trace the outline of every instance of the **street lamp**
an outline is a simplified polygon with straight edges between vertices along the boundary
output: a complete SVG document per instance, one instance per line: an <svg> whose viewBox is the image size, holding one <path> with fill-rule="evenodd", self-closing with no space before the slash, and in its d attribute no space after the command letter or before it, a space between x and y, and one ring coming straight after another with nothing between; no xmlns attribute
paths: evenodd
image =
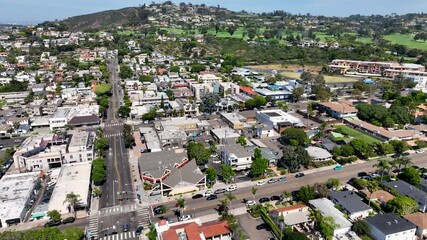
<svg viewBox="0 0 427 240"><path fill-rule="evenodd" d="M116 200L115 199L116 195L115 188L115 183L119 182L116 180L114 180L113 183L113 204L116 205Z"/></svg>

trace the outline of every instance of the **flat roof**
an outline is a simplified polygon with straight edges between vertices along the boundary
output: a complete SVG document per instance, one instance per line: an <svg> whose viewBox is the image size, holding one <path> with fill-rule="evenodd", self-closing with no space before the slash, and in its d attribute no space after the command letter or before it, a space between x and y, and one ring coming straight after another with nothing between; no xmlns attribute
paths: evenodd
<svg viewBox="0 0 427 240"><path fill-rule="evenodd" d="M155 129L151 127L140 127L139 130L140 132L143 136L144 137L147 148L147 149L160 150L162 149L161 146L159 138Z"/></svg>
<svg viewBox="0 0 427 240"><path fill-rule="evenodd" d="M176 167L176 164L179 164L188 159L187 152L183 149L174 149L170 150L165 150L160 152L156 152L144 153L140 155L142 156L138 159L139 163L141 174L147 173L147 175L151 175L151 177L155 178L159 178L164 175L166 170L171 170Z"/></svg>
<svg viewBox="0 0 427 240"><path fill-rule="evenodd" d="M81 163L67 164L62 166L61 171L52 194L52 197L49 203L49 210L58 210L61 214L68 213L67 203L64 203L67 194L72 192L75 194L80 196L80 204L83 206L87 206L89 192L91 171L91 162L83 162Z"/></svg>
<svg viewBox="0 0 427 240"><path fill-rule="evenodd" d="M38 175L37 171L32 173L27 173L8 175L3 176L0 180L0 219L8 219L21 218L21 214L25 211L26 204L28 200L32 194L36 184L38 180Z"/></svg>
<svg viewBox="0 0 427 240"><path fill-rule="evenodd" d="M213 129L211 130L213 134L217 136L220 139L236 138L240 136L239 134L234 131L234 130L229 127L225 127L223 128L219 128Z"/></svg>
<svg viewBox="0 0 427 240"><path fill-rule="evenodd" d="M309 146L311 147L307 147L306 150L310 156L311 157L315 159L323 159L332 157L332 155L326 150L322 148L316 147Z"/></svg>
<svg viewBox="0 0 427 240"><path fill-rule="evenodd" d="M82 146L86 146L88 142L89 138L89 137L91 134L91 132L76 130L75 130L71 132L72 136L69 146L72 147Z"/></svg>

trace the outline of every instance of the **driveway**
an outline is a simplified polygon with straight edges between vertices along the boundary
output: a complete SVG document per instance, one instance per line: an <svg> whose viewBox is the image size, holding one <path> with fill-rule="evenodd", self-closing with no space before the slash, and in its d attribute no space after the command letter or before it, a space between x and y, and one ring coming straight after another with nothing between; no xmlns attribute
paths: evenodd
<svg viewBox="0 0 427 240"><path fill-rule="evenodd" d="M256 219L252 219L249 214L244 214L237 217L238 218L238 222L239 224L246 233L250 240L266 240L273 236L272 235L269 231L265 229L259 230L256 229L256 226L264 222L261 218Z"/></svg>

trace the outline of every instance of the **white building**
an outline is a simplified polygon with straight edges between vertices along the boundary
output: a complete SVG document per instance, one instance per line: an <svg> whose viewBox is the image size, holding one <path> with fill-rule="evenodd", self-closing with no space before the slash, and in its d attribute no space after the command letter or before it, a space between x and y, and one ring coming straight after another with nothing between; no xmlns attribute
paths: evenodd
<svg viewBox="0 0 427 240"><path fill-rule="evenodd" d="M278 124L281 123L287 123L288 125L295 126L304 126L302 120L292 115L281 110L275 109L277 110L270 110L258 111L256 112L256 116L257 120L277 130L278 130Z"/></svg>
<svg viewBox="0 0 427 240"><path fill-rule="evenodd" d="M23 174L4 175L0 181L0 228L4 228L14 224L21 223L24 219L26 214L26 210L31 200L34 200L37 190L36 189L37 184L39 181L38 173L27 173Z"/></svg>
<svg viewBox="0 0 427 240"><path fill-rule="evenodd" d="M313 207L319 210L323 217L331 217L333 218L336 225L338 225L334 228L334 232L333 234L334 236L339 238L339 236L345 235L347 232L351 230L352 223L350 222L345 218L343 213L338 210L333 202L325 198L320 198L322 199L318 199L310 200L309 202Z"/></svg>
<svg viewBox="0 0 427 240"><path fill-rule="evenodd" d="M372 217L364 219L370 228L370 236L377 240L412 240L416 239L415 235L416 231L416 225L407 220L400 217L393 213L385 213L381 214L378 214Z"/></svg>
<svg viewBox="0 0 427 240"><path fill-rule="evenodd" d="M252 162L252 158L254 151L254 149L249 147L244 147L239 144L232 144L228 145L228 144L221 147L221 154L220 156L222 161L225 165L230 166L236 171L244 170L252 168L251 167Z"/></svg>
<svg viewBox="0 0 427 240"><path fill-rule="evenodd" d="M51 118L49 120L50 130L53 131L56 129L63 129L69 122L69 121L75 117L91 116L93 115L98 116L99 114L99 106L97 105L89 105L91 106L80 107L82 106L68 107L63 107L57 108L55 112Z"/></svg>
<svg viewBox="0 0 427 240"><path fill-rule="evenodd" d="M198 76L199 83L200 82L201 82L205 84L209 84L210 85L216 82L221 82L221 78L213 74L202 74Z"/></svg>

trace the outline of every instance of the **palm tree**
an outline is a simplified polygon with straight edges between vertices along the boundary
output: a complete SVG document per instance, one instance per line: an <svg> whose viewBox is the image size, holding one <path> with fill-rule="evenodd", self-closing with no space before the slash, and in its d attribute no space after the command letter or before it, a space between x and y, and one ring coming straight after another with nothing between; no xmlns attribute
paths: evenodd
<svg viewBox="0 0 427 240"><path fill-rule="evenodd" d="M92 195L93 193L93 196L98 198L101 197L102 193L102 190L100 188L96 187L93 189Z"/></svg>
<svg viewBox="0 0 427 240"><path fill-rule="evenodd" d="M161 205L160 208L161 212L164 214L168 211L168 207L165 205Z"/></svg>
<svg viewBox="0 0 427 240"><path fill-rule="evenodd" d="M394 162L395 160L398 165L399 169L400 170L402 166L405 168L409 165L412 165L413 164L411 159L407 157L399 157L401 158L397 158L394 160Z"/></svg>
<svg viewBox="0 0 427 240"><path fill-rule="evenodd" d="M229 201L230 209L231 211L232 207L232 200L234 200L237 198L231 193L233 192L227 192L225 195L227 200Z"/></svg>
<svg viewBox="0 0 427 240"><path fill-rule="evenodd" d="M251 191L254 198L255 201L255 196L258 189L256 187L252 187Z"/></svg>
<svg viewBox="0 0 427 240"><path fill-rule="evenodd" d="M76 213L75 209L78 204L81 200L80 199L80 195L76 194L75 194L72 192L67 194L65 199L63 203L68 203L71 208L73 213L74 213L74 217L76 217Z"/></svg>
<svg viewBox="0 0 427 240"><path fill-rule="evenodd" d="M288 201L291 196L292 196L290 192L286 191L283 191L282 194L282 201L285 202L283 201Z"/></svg>
<svg viewBox="0 0 427 240"><path fill-rule="evenodd" d="M372 198L372 193L377 190L378 186L378 184L374 181L369 181L366 186L366 188L369 192L370 196L369 197L368 204L370 208L371 196Z"/></svg>
<svg viewBox="0 0 427 240"><path fill-rule="evenodd" d="M388 174L391 168L390 162L387 160L383 159L379 159L377 164L372 165L378 170L376 171L378 171L382 172L381 173L381 181L382 183L384 172L386 171Z"/></svg>
<svg viewBox="0 0 427 240"><path fill-rule="evenodd" d="M181 213L182 216L183 210L185 207L185 199L180 196L181 197L176 199L177 203L177 205L180 209Z"/></svg>

